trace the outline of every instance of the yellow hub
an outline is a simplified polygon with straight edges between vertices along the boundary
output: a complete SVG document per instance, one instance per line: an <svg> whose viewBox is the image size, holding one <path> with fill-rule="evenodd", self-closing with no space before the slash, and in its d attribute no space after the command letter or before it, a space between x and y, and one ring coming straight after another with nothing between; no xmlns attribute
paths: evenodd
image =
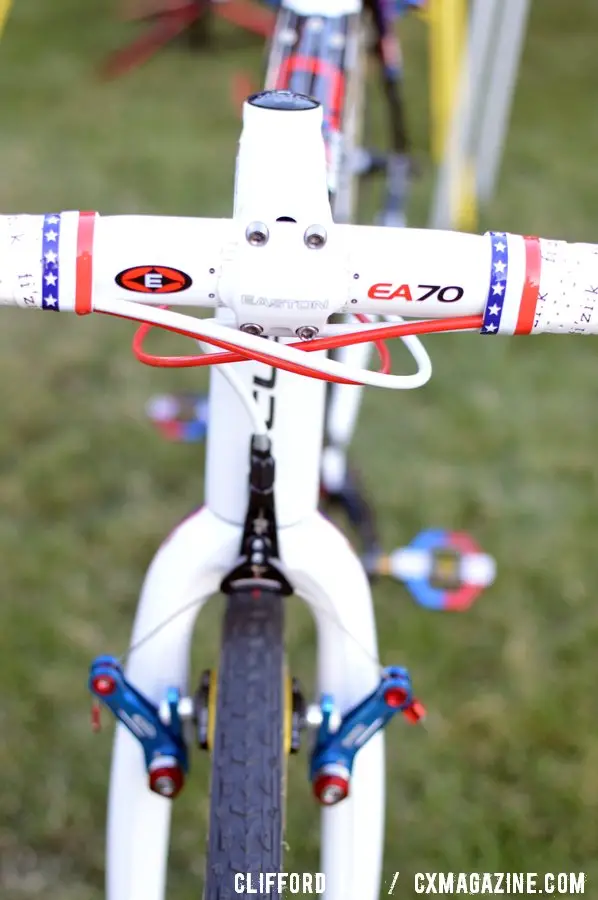
<svg viewBox="0 0 598 900"><path fill-rule="evenodd" d="M218 685L218 669L210 669L210 676L208 694L208 719L207 736L208 750L211 752L214 745L214 738L216 718L216 709Z"/></svg>
<svg viewBox="0 0 598 900"><path fill-rule="evenodd" d="M292 691L292 680L285 666L284 677L284 699L283 722L283 740L284 751L287 756L291 753L292 726L293 698Z"/></svg>

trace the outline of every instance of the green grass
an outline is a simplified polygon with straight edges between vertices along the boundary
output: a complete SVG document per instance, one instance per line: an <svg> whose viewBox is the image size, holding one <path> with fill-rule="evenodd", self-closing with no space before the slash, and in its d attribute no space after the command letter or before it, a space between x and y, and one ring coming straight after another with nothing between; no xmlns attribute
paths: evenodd
<svg viewBox="0 0 598 900"><path fill-rule="evenodd" d="M430 714L427 730L393 726L388 735L389 790L385 875L423 871L587 871L589 896L598 896L598 719L596 646L598 641L598 361L596 343L575 338L482 341L468 335L428 339L436 374L429 387L414 393L368 392L353 457L364 468L389 549L406 541L425 525L471 530L498 559L501 575L492 590L466 615L435 615L418 608L398 585L381 584L374 590L383 660L407 664ZM99 900L103 895L104 806L111 738L88 730L87 665L95 653L125 650L143 571L163 536L202 496L203 449L164 444L144 420L144 401L152 392L205 385L194 373L163 373L136 365L128 350L132 327L113 322L3 313L0 331L0 688L0 894L4 900ZM4 212L83 208L110 213L229 214L238 119L228 97L231 71L245 67L259 84L263 51L258 42L221 28L218 49L196 58L171 47L128 78L106 85L94 78L97 64L132 33L101 0L17 0L0 47L0 209ZM534 8L501 183L483 226L589 241L598 237L597 5L594 0L537 0ZM207 760L196 757L195 778L177 804L171 897L183 900L200 897L207 809ZM304 756L292 764L287 870L317 870L316 809L308 794ZM420 155L425 160L427 140L421 25L410 25L408 59L412 125ZM307 614L293 609L290 642L295 671L308 673L314 645ZM197 626L196 662L211 661L218 622L216 603ZM423 222L430 181L427 172L414 193L413 222Z"/></svg>

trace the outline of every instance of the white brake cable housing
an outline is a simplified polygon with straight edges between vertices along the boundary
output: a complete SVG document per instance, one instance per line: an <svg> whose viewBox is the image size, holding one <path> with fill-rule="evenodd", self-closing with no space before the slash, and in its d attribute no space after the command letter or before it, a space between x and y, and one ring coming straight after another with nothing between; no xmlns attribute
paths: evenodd
<svg viewBox="0 0 598 900"><path fill-rule="evenodd" d="M420 343L408 347L418 365L418 372L411 375L387 375L377 372L351 368L317 354L310 354L284 344L267 341L253 335L232 329L213 319L199 319L176 312L121 300L97 301L96 311L184 331L210 345L212 337L215 341L234 345L238 348L269 355L274 366L277 359L320 373L351 380L355 383L387 388L408 390L421 387L430 380L432 369L429 357ZM344 331L356 331L350 326L345 326ZM367 326L362 325L358 330L367 330Z"/></svg>
<svg viewBox="0 0 598 900"><path fill-rule="evenodd" d="M403 343L416 362L419 372L429 370L431 378L432 370L432 361L427 351L420 338L416 335L407 335L400 338ZM394 316L383 316L384 320L392 324L402 324L405 320L400 316L396 315Z"/></svg>
<svg viewBox="0 0 598 900"><path fill-rule="evenodd" d="M258 435L267 435L268 431L265 420L262 414L258 404L245 384L230 365L221 365L215 367L227 381L231 387L235 392L245 408L251 420L253 434ZM197 341L203 352L210 353L213 348L205 342Z"/></svg>

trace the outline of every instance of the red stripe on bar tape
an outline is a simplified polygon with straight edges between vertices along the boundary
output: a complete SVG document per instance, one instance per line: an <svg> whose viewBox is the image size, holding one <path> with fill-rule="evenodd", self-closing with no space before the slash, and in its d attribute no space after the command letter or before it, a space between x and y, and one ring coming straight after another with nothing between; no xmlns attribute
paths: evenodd
<svg viewBox="0 0 598 900"><path fill-rule="evenodd" d="M524 287L521 298L518 318L514 334L531 334L539 295L541 271L541 247L539 238L531 236L525 236L526 271Z"/></svg>
<svg viewBox="0 0 598 900"><path fill-rule="evenodd" d="M79 315L84 315L92 312L93 262L93 246L96 212L90 211L81 211L79 215L77 238L75 312Z"/></svg>

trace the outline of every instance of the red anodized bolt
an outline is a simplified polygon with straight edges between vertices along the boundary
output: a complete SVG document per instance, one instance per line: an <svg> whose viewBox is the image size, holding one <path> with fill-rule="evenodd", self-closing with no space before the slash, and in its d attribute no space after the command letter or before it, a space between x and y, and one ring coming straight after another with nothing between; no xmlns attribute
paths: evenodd
<svg viewBox="0 0 598 900"><path fill-rule="evenodd" d="M102 673L95 676L92 680L92 688L94 692L102 696L108 696L114 693L117 688L117 684L116 680L111 674Z"/></svg>
<svg viewBox="0 0 598 900"><path fill-rule="evenodd" d="M168 799L174 799L180 792L184 786L185 776L182 768L174 758L166 757L160 757L154 761L150 767L149 774L149 786L152 791Z"/></svg>
<svg viewBox="0 0 598 900"><path fill-rule="evenodd" d="M324 768L315 778L313 784L313 791L318 801L324 806L334 806L335 803L339 803L347 797L349 793L349 777L344 775L328 772Z"/></svg>
<svg viewBox="0 0 598 900"><path fill-rule="evenodd" d="M407 691L400 687L388 687L384 692L384 700L389 707L398 708L404 704L407 699L408 695Z"/></svg>

